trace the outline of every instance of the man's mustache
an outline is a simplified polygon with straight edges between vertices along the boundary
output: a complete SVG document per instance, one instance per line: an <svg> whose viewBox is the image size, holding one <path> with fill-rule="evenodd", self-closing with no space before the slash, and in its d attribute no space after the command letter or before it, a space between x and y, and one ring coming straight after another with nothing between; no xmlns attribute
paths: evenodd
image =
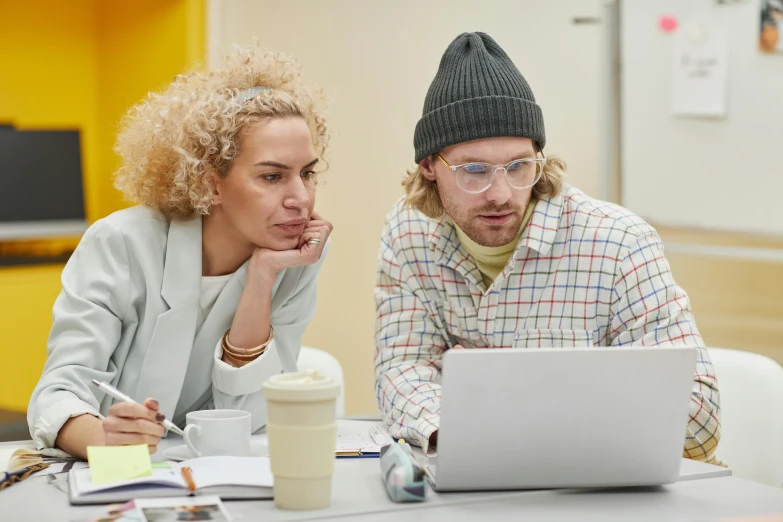
<svg viewBox="0 0 783 522"><path fill-rule="evenodd" d="M510 205L506 204L501 206L489 205L483 206L473 211L477 214L500 213L510 213L519 212L520 208L515 205Z"/></svg>

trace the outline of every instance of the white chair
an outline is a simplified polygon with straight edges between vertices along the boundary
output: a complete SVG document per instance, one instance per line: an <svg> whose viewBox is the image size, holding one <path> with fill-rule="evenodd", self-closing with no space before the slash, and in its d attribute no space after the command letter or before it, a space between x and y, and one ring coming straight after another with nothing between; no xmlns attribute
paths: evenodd
<svg viewBox="0 0 783 522"><path fill-rule="evenodd" d="M331 378L338 382L340 386L340 394L337 399L336 410L336 418L343 418L345 415L345 406L344 377L342 367L339 361L332 355L322 350L310 347L302 346L297 363L299 370L315 369L323 375Z"/></svg>
<svg viewBox="0 0 783 522"><path fill-rule="evenodd" d="M780 488L783 483L783 368L775 361L762 355L730 349L710 348L709 352L715 369L720 393L722 420L722 432L716 455L730 466L734 476Z"/></svg>

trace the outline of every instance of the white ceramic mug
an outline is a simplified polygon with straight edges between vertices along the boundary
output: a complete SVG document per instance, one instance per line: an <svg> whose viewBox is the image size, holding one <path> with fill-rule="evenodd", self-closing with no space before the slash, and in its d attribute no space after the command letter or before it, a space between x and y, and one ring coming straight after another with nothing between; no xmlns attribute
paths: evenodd
<svg viewBox="0 0 783 522"><path fill-rule="evenodd" d="M237 410L219 410L206 410L190 412L186 414L187 425L184 431L184 439L193 457L212 456L250 456L251 426L251 414L245 411Z"/></svg>

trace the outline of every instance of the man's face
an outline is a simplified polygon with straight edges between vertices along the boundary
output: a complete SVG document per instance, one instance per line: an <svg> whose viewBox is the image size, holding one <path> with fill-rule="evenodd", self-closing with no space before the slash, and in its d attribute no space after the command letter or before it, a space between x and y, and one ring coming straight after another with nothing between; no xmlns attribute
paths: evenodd
<svg viewBox="0 0 783 522"><path fill-rule="evenodd" d="M467 193L457 185L455 173L436 157L425 158L420 164L422 174L428 179L437 183L437 188L445 211L457 225L474 241L480 245L492 247L505 245L514 240L521 226L526 208L531 198L532 187L518 191L510 186L506 177L501 171L497 173L490 187L483 192L476 194ZM481 139L449 146L439 153L451 165L458 165L471 162L482 162L498 165L504 165L516 159L536 158L536 151L532 140L528 138L510 137L498 137Z"/></svg>

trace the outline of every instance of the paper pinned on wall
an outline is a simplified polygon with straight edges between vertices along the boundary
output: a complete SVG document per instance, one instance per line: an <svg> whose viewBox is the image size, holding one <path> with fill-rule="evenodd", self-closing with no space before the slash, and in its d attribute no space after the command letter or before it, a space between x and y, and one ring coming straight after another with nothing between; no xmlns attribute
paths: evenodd
<svg viewBox="0 0 783 522"><path fill-rule="evenodd" d="M681 31L675 38L673 45L672 113L679 116L723 117L727 116L727 100L728 60L725 37L718 27L695 23L690 25L686 31Z"/></svg>

